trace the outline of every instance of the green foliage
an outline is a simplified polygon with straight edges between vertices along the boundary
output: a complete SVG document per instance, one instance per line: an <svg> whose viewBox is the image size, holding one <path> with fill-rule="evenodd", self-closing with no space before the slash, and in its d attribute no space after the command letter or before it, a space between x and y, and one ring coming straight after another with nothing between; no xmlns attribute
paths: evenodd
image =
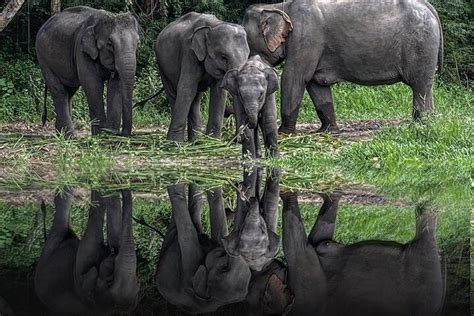
<svg viewBox="0 0 474 316"><path fill-rule="evenodd" d="M31 121L39 120L39 110L42 98L44 88L44 84L40 72L38 68L30 58L26 57L12 60L0 54L0 67L2 70L0 73L0 120L5 121L16 121L20 119Z"/></svg>
<svg viewBox="0 0 474 316"><path fill-rule="evenodd" d="M438 0L433 0L432 2L438 13L442 24L444 36L445 61L446 77L454 80L466 82L474 80L474 26L472 22L474 15L473 5L472 1L466 0L452 0L448 1Z"/></svg>

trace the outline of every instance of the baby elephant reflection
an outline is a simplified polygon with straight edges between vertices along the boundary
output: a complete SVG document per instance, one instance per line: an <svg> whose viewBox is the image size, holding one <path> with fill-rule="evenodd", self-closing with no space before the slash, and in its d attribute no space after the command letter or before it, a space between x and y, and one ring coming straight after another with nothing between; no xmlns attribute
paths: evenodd
<svg viewBox="0 0 474 316"><path fill-rule="evenodd" d="M235 216L234 227L232 233L223 239L223 245L228 254L235 257L240 255L247 262L252 270L260 271L277 255L280 243L280 239L276 232L277 229L279 192L279 177L280 171L277 169L270 170L265 184L265 188L262 198L259 193L262 168L255 167L251 174L244 175L244 179L243 184L237 193L237 207Z"/></svg>
<svg viewBox="0 0 474 316"><path fill-rule="evenodd" d="M290 313L296 315L439 315L443 308L445 289L445 274L437 248L435 235L436 227L436 215L424 205L417 206L416 233L415 238L407 244L399 244L395 242L373 241L365 241L349 245L338 244L333 239L339 194L323 195L324 201L315 224L309 236L306 235L299 211L296 193L286 193L281 196L283 200L283 245L287 263L287 283L294 298Z"/></svg>
<svg viewBox="0 0 474 316"><path fill-rule="evenodd" d="M83 315L108 314L121 311L130 311L136 306L139 287L136 274L136 257L134 241L132 233L132 198L130 190L121 190L121 200L119 194L105 197L92 189L91 194L91 203L87 225L83 238L79 239L71 228L70 217L71 204L73 199L71 190L67 190L62 194L57 194L54 201L55 211L52 227L48 235L37 266L35 276L35 291L40 300L54 313ZM104 243L103 231L105 214L107 219L107 243Z"/></svg>
<svg viewBox="0 0 474 316"><path fill-rule="evenodd" d="M172 217L162 244L156 275L156 284L161 295L170 303L190 313L199 313L215 311L222 306L244 300L246 296L250 277L250 270L243 258L229 256L222 246L221 238L227 234L227 228L222 189L211 190L208 194L208 198L210 210L211 238L204 234L201 221L201 196L197 193L194 185L189 185L188 200L186 195L186 185L182 183L167 187L172 207Z"/></svg>

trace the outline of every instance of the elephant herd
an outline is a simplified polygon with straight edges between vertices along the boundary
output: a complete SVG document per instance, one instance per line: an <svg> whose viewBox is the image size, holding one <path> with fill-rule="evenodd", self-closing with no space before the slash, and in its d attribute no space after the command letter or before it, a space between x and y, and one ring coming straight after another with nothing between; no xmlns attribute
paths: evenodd
<svg viewBox="0 0 474 316"><path fill-rule="evenodd" d="M169 141L184 142L186 129L188 138L192 140L201 127L200 103L203 92L210 89L209 116L206 133L220 138L227 91L232 95L238 136L244 142L244 150L257 157L257 126L262 130L266 147L272 155L278 155L275 127L277 123L275 93L279 85L278 78L273 68L284 63L281 81L281 124L277 132L286 134L295 132L298 114L305 88L310 95L321 124L319 131L338 131L330 86L342 80L363 85L377 85L404 82L413 90L413 118L417 120L433 109L432 88L435 71L442 68L443 40L441 25L435 9L425 0L387 1L320 1L294 0L281 3L253 5L246 10L241 25L224 22L210 14L188 13L166 26L160 33L155 44L156 60L163 85L171 110L171 120L167 135ZM38 32L36 44L37 55L40 67L53 100L56 114L56 129L72 137L74 130L71 115L71 99L80 86L84 89L89 107L93 136L103 129L117 131L122 128L121 135L130 136L132 129L132 104L137 48L139 40L137 20L130 14L115 14L86 7L72 7L50 18ZM103 99L104 85L107 81L106 107Z"/></svg>
<svg viewBox="0 0 474 316"><path fill-rule="evenodd" d="M437 213L425 202L416 207L416 229L413 240L405 244L386 241L369 240L346 245L333 241L341 192L321 193L323 202L310 233L306 233L298 202L298 192L280 192L278 169L270 170L262 186L262 168L256 168L251 172L245 172L242 183L235 186L237 202L234 211L225 208L223 187L217 187L205 193L199 192L195 184L178 183L167 187L171 212L165 233L160 233L162 240L157 258L154 283L161 296L173 309L192 314L211 313L224 315L440 315L443 309L446 288L445 263L440 257L436 242ZM54 202L55 210L53 221L36 268L34 284L37 297L54 314L76 314L85 315L131 313L140 305L140 286L132 222L133 202L131 191L126 189L107 195L92 190L90 211L82 239L75 233L71 221L71 208L74 190L67 189L56 195ZM203 199L206 195L209 206L209 229L202 223ZM278 230L280 197L282 202L282 228ZM278 231L282 232L282 253L280 238Z"/></svg>

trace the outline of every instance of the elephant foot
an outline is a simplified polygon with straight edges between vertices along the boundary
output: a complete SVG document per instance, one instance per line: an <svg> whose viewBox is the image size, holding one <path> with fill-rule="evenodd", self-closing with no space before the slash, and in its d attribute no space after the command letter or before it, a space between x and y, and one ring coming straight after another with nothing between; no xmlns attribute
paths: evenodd
<svg viewBox="0 0 474 316"><path fill-rule="evenodd" d="M340 133L340 131L339 127L335 124L331 125L323 125L315 132L318 133L323 133L336 134Z"/></svg>
<svg viewBox="0 0 474 316"><path fill-rule="evenodd" d="M288 127L281 125L278 130L278 134L282 135L286 135L295 134L296 132L296 127Z"/></svg>
<svg viewBox="0 0 474 316"><path fill-rule="evenodd" d="M121 135L125 137L130 137L131 135L131 130L122 130Z"/></svg>
<svg viewBox="0 0 474 316"><path fill-rule="evenodd" d="M73 127L56 127L56 130L57 134L64 134L64 137L67 139L71 139L76 137L76 133Z"/></svg>
<svg viewBox="0 0 474 316"><path fill-rule="evenodd" d="M168 133L167 136L167 140L170 141L180 144L184 143L184 136L176 133Z"/></svg>

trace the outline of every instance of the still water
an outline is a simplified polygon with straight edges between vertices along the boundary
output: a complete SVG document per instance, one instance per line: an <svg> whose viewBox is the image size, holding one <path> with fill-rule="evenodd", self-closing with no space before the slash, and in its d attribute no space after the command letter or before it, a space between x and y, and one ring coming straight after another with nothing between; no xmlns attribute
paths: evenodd
<svg viewBox="0 0 474 316"><path fill-rule="evenodd" d="M203 314L228 315L469 315L469 211L447 208L440 209L426 198L412 203L399 199L390 199L373 192L349 187L328 192L300 192L279 186L280 171L256 168L243 173L242 182L214 188L203 188L194 183L175 182L161 191L152 193L127 189L66 187L50 191L0 192L0 315L102 315L106 314L165 315Z"/></svg>

